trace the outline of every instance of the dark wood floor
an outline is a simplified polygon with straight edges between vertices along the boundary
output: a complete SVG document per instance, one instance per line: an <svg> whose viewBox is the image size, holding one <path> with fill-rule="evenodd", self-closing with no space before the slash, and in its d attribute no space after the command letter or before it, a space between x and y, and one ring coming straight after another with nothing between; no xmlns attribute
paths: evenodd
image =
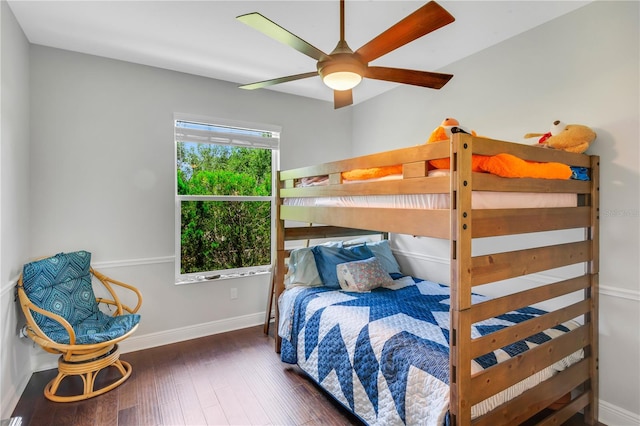
<svg viewBox="0 0 640 426"><path fill-rule="evenodd" d="M34 374L13 413L14 417L22 417L22 426L90 426L115 425L119 426L182 425L363 425L358 419L344 410L341 405L323 392L296 367L281 363L273 348L273 338L264 335L260 326L121 355L123 359L129 361L133 367L132 377L121 386L101 396L76 403L56 403L46 400L42 392L45 385L56 374L55 369ZM580 416L576 416L564 426L582 426L584 422Z"/></svg>

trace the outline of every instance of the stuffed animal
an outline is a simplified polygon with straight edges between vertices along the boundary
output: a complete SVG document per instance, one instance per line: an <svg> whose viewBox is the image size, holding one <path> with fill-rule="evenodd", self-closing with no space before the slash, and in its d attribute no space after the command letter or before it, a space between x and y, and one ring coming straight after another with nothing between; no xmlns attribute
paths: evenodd
<svg viewBox="0 0 640 426"><path fill-rule="evenodd" d="M569 166L559 163L542 163L527 161L510 154L503 153L491 156L479 155L474 154L472 157L472 172L486 172L505 177L520 178L527 177L532 178L555 179L568 179L572 177L572 172ZM446 118L431 134L426 143L435 143L447 140L455 133L468 133L460 128L458 120L451 118ZM437 169L450 169L450 158L429 160L430 165ZM476 133L472 131L471 134L476 136Z"/></svg>
<svg viewBox="0 0 640 426"><path fill-rule="evenodd" d="M578 124L566 124L556 119L551 127L550 132L544 133L529 133L525 135L526 139L539 136L538 145L545 147L562 150L575 153L582 153L586 151L597 136L595 132L590 128L584 125Z"/></svg>
<svg viewBox="0 0 640 426"><path fill-rule="evenodd" d="M426 143L428 144L437 142L448 141L454 133L469 133L461 128L459 122L454 118L445 118L441 124L432 131ZM450 163L449 158L442 159L432 160L429 162L431 166L437 169L450 169ZM478 161L479 159L474 156L472 160L472 167L473 171L477 172L481 171ZM475 130L470 133L474 136L476 136Z"/></svg>
<svg viewBox="0 0 640 426"><path fill-rule="evenodd" d="M437 128L433 130L427 141L427 143L437 142L447 140L451 137L453 133L468 133L461 128L459 122L454 118L445 118L441 124ZM471 134L476 135L474 131L472 131Z"/></svg>

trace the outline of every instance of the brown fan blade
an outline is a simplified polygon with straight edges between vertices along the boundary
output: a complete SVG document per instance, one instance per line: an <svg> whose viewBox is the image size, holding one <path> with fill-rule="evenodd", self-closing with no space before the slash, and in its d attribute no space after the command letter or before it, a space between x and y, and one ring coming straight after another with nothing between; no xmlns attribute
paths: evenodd
<svg viewBox="0 0 640 426"><path fill-rule="evenodd" d="M373 79L400 83L426 87L435 89L439 89L445 85L454 75L439 73L404 69L381 67L368 67L365 77Z"/></svg>
<svg viewBox="0 0 640 426"><path fill-rule="evenodd" d="M455 18L439 5L433 1L431 1L403 19L361 47L355 52L367 63L376 59L400 47L425 35L450 23L454 22Z"/></svg>
<svg viewBox="0 0 640 426"><path fill-rule="evenodd" d="M342 91L334 90L334 109L338 109L347 106L351 105L353 102L352 89Z"/></svg>
<svg viewBox="0 0 640 426"><path fill-rule="evenodd" d="M312 77L318 76L318 71L313 71L315 72L311 72L294 75L268 80L253 83L239 86L239 88L250 90L257 89L291 81Z"/></svg>
<svg viewBox="0 0 640 426"><path fill-rule="evenodd" d="M304 54L319 61L326 58L328 55L299 37L280 26L262 15L258 13L250 13L236 17L238 20L276 40L295 49Z"/></svg>

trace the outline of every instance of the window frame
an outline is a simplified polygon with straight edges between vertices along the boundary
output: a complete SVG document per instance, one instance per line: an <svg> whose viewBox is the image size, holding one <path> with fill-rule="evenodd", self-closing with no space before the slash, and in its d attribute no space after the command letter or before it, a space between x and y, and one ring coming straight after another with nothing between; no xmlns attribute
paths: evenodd
<svg viewBox="0 0 640 426"><path fill-rule="evenodd" d="M222 118L179 113L174 113L173 121L174 141L173 147L174 151L173 171L174 189L174 229L175 259L174 263L175 271L175 284L178 285L236 278L266 273L270 273L272 265L275 259L276 231L276 210L277 173L279 169L279 156L281 127L275 125L226 119ZM215 126L263 131L278 134L278 142L275 147L265 148L271 150L272 191L270 196L197 195L178 195L176 167L178 160L177 149L179 141L176 133L177 123L182 121ZM271 205L270 244L271 257L269 265L263 265L214 271L207 271L183 274L181 272L181 216L182 212L181 205L182 201L229 201L233 202L252 201L270 201ZM243 146L239 145L208 141L189 141L214 145Z"/></svg>

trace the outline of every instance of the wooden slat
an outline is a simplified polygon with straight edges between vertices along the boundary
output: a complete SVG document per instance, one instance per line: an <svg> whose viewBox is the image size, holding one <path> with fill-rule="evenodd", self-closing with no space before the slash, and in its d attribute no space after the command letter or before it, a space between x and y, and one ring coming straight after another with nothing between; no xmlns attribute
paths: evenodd
<svg viewBox="0 0 640 426"><path fill-rule="evenodd" d="M407 163L403 165L403 179L411 178L426 177L428 174L428 161L423 160L421 161L411 163Z"/></svg>
<svg viewBox="0 0 640 426"><path fill-rule="evenodd" d="M293 169L280 172L280 180L327 175L333 173L365 168L391 166L423 160L449 157L449 147L447 143L441 144L425 144L357 157L311 166Z"/></svg>
<svg viewBox="0 0 640 426"><path fill-rule="evenodd" d="M473 237L476 238L538 232L587 227L591 225L591 207L569 207L567 208L542 208L520 209L486 209L473 211Z"/></svg>
<svg viewBox="0 0 640 426"><path fill-rule="evenodd" d="M473 257L471 264L473 286L507 279L577 263L589 261L591 254L591 241L576 242L501 253Z"/></svg>
<svg viewBox="0 0 640 426"><path fill-rule="evenodd" d="M591 241L592 255L591 261L589 264L589 272L591 275L591 284L590 289L586 292L592 301L591 313L586 317L590 328L591 343L587 350L590 355L590 379L588 386L591 392L589 400L589 404L584 413L586 421L592 424L596 422L598 418L599 380L599 362L598 358L599 348L599 250L600 246L599 241L599 205L600 193L599 189L600 183L600 160L598 156L591 156L591 185L590 201L592 208L591 227L588 231L587 236Z"/></svg>
<svg viewBox="0 0 640 426"><path fill-rule="evenodd" d="M472 422L473 426L514 425L521 423L546 407L588 379L588 360L582 360L525 392L484 415L477 418ZM581 407L571 407L577 412ZM560 421L557 425L562 424Z"/></svg>
<svg viewBox="0 0 640 426"><path fill-rule="evenodd" d="M453 424L468 425L471 420L471 399L474 391L471 385L471 358L470 354L471 328L470 314L471 298L471 279L470 268L472 252L472 232L471 228L472 196L472 174L471 169L472 153L472 146L469 140L465 141L455 135L450 141L451 159L451 185L450 194L451 206L450 210L451 242L450 266L451 286L451 307L450 316L451 328L450 341L457 342L450 350L451 355L450 364L450 373L456 385L450 389L450 407L453 418Z"/></svg>
<svg viewBox="0 0 640 426"><path fill-rule="evenodd" d="M589 400L593 398L592 392L588 392L580 395L560 410L549 416L542 421L536 424L536 426L554 426L563 424L581 410L589 404ZM596 420L592 423L585 419L585 424L596 424Z"/></svg>
<svg viewBox="0 0 640 426"><path fill-rule="evenodd" d="M590 167L591 163L588 155L572 153L560 150L546 149L541 149L540 147L528 145L475 137L474 140L473 152L476 154L487 155L494 155L502 153L508 153L529 161L542 162L557 162L573 166Z"/></svg>
<svg viewBox="0 0 640 426"><path fill-rule="evenodd" d="M342 177L340 173L333 173L329 175L329 185L337 185L342 184Z"/></svg>
<svg viewBox="0 0 640 426"><path fill-rule="evenodd" d="M282 198L297 197L303 198L308 197L327 197L381 195L415 194L426 193L449 193L449 176L435 176L433 177L428 177L405 179L400 179L381 181L315 186L281 189L280 193Z"/></svg>
<svg viewBox="0 0 640 426"><path fill-rule="evenodd" d="M478 322L493 317L518 309L534 304L585 289L590 286L590 275L584 275L578 277L537 287L508 295L491 299L473 305L472 319L472 323Z"/></svg>
<svg viewBox="0 0 640 426"><path fill-rule="evenodd" d="M590 300L584 300L555 311L550 312L505 328L475 339L471 340L471 357L474 359L485 354L514 343L538 333L542 332L584 314L589 311L590 305Z"/></svg>
<svg viewBox="0 0 640 426"><path fill-rule="evenodd" d="M318 239L328 238L347 237L365 235L381 234L381 231L376 231L350 228L331 226L313 226L309 227L287 227L284 231L284 241Z"/></svg>
<svg viewBox="0 0 640 426"><path fill-rule="evenodd" d="M452 262L451 269L452 283L451 310L467 310L471 305L471 293L472 275L470 266L472 265L472 196L472 174L471 170L472 148L470 141L464 142L459 137L452 137L452 150L454 157L451 184L451 208L450 221L452 241Z"/></svg>
<svg viewBox="0 0 640 426"><path fill-rule="evenodd" d="M589 331L587 326L581 326L573 330L527 351L516 357L511 358L478 373L471 378L471 387L474 391L472 395L471 404L476 404L501 391L513 385L575 352L589 344Z"/></svg>
<svg viewBox="0 0 640 426"><path fill-rule="evenodd" d="M459 311L451 310L450 351L450 410L452 417L452 424L457 425L464 425L469 424L471 417L471 405L470 398L472 397L471 376L471 360L468 343L471 338L471 324L469 320L469 311Z"/></svg>
<svg viewBox="0 0 640 426"><path fill-rule="evenodd" d="M486 173L474 173L474 190L484 191L515 192L552 193L567 193L586 194L590 192L590 185L589 181L569 180L538 179L534 178L506 178Z"/></svg>
<svg viewBox="0 0 640 426"><path fill-rule="evenodd" d="M374 231L382 231L412 235L431 236L437 238L449 238L449 210L441 210L398 209L376 208L324 207L303 207L282 205L279 216L283 219L309 223L328 224L342 227L366 229Z"/></svg>
<svg viewBox="0 0 640 426"><path fill-rule="evenodd" d="M590 203L592 207L591 218L591 229L589 230L588 237L592 242L592 256L589 268L590 273L595 274L599 272L599 227L600 211L599 206L600 182L599 178L600 162L599 156L591 156L591 182Z"/></svg>
<svg viewBox="0 0 640 426"><path fill-rule="evenodd" d="M285 242L284 238L285 232L285 223L281 216L281 211L283 207L282 203L282 199L279 195L276 200L276 257L272 272L274 283L274 292L268 295L276 301L275 306L275 323L277 328L279 321L279 307L277 301L285 288L284 284L285 268L285 260L289 253L284 246ZM281 344L281 338L278 333L275 333L274 343L276 352L280 354ZM277 180L281 178L280 172L278 172Z"/></svg>

